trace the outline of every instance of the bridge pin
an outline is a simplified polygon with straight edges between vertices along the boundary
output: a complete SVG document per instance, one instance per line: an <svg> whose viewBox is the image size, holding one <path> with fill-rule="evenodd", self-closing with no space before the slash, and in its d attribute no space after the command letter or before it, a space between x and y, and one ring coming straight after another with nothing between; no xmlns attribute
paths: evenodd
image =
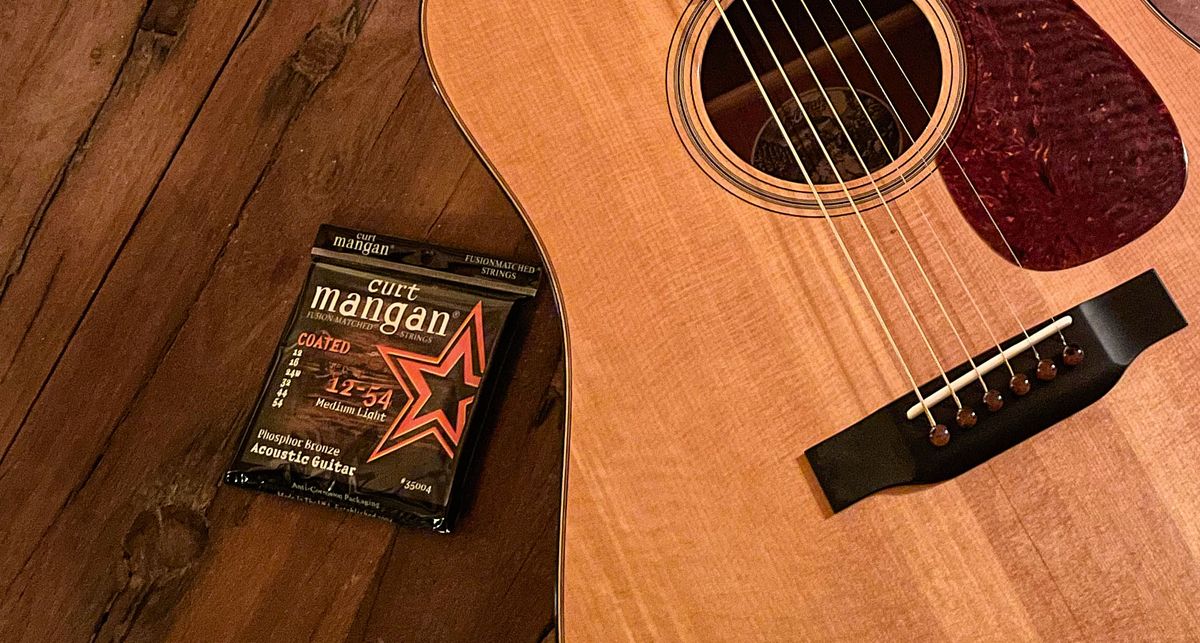
<svg viewBox="0 0 1200 643"><path fill-rule="evenodd" d="M1057 366L1053 360L1048 358L1043 358L1037 363L1036 375L1039 380L1048 381L1055 379L1057 372Z"/></svg>
<svg viewBox="0 0 1200 643"><path fill-rule="evenodd" d="M1063 357L1064 363L1068 366L1076 366L1083 362L1085 354L1083 349L1079 346L1075 344L1071 344L1063 347Z"/></svg>
<svg viewBox="0 0 1200 643"><path fill-rule="evenodd" d="M1004 400L1003 396L999 390L992 388L994 389L988 389L983 398L983 401L989 412L998 412L1004 405Z"/></svg>
<svg viewBox="0 0 1200 643"><path fill-rule="evenodd" d="M1019 396L1024 396L1031 390L1031 381L1027 374L1021 373L1015 373L1011 379L1009 385L1010 390Z"/></svg>
<svg viewBox="0 0 1200 643"><path fill-rule="evenodd" d="M937 447L945 446L950 440L950 430L943 424L938 424L930 429L929 438L932 444Z"/></svg>
<svg viewBox="0 0 1200 643"><path fill-rule="evenodd" d="M956 422L960 428L969 429L973 427L977 422L978 417L975 411L971 407L965 406L959 409L956 415Z"/></svg>

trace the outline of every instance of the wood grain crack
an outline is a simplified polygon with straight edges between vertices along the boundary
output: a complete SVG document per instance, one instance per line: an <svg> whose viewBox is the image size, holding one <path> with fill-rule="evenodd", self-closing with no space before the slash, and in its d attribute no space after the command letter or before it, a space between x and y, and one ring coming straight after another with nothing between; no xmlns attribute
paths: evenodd
<svg viewBox="0 0 1200 643"><path fill-rule="evenodd" d="M274 139L271 151L247 193L243 198L223 240L201 283L201 287L185 313L184 320L215 273L244 218L247 209L278 161L281 147L291 128L322 83L336 72L349 47L357 39L376 0L368 0L361 5L357 3L351 4L334 25L327 24L316 27L307 35L304 43L273 78L263 107L268 113L281 107L280 101L289 96L296 96L285 109L287 116ZM257 17L253 15L246 28L253 28ZM335 44L330 34L335 34L338 40Z"/></svg>
<svg viewBox="0 0 1200 643"><path fill-rule="evenodd" d="M53 288L64 258L60 255L56 261L38 299L38 303L24 328L20 339L12 351L11 357L3 372L0 376L0 381L6 381L17 358L25 345L34 324L40 315Z"/></svg>
<svg viewBox="0 0 1200 643"><path fill-rule="evenodd" d="M1036 554L1039 562L1056 594L1062 602L1077 631L1082 631L1082 623L1072 608L1065 593L1061 589L1056 578L1044 556L1025 524L1018 509L1011 498L1003 483L994 469L991 463L984 465L992 476L997 488L1012 511L1017 523L1030 546Z"/></svg>
<svg viewBox="0 0 1200 643"><path fill-rule="evenodd" d="M200 286L172 329L165 335L168 339L118 417L107 432L94 460L77 484L73 487L39 536L39 546L34 547L11 582L9 588L24 575L44 540L78 496L87 486L103 461L117 432L126 421L175 347L188 319L216 273L244 217L246 210L278 159L280 148L292 124L322 83L335 73L348 48L358 36L374 4L374 0L361 4L352 4L335 24L318 26L310 33L304 44L285 67L288 77L301 79L305 87L298 99L288 110L288 117L279 129L269 156L243 200L217 252L200 281ZM168 171L237 48L236 44L230 50L197 108L110 264L72 331L73 336L82 323L149 207ZM142 608L154 595L155 580L143 584L134 569L125 583L116 589L97 618L93 630L93 641L110 627L110 617L118 603L133 594L134 598L126 612L130 615L120 623L125 633L132 629ZM244 43L246 33L254 28L269 0L260 0L248 18L236 43ZM21 423L28 418L66 351L64 346ZM171 575L169 587L176 592L184 583L182 573ZM202 507L186 509L206 525ZM331 33L341 40L334 50L336 55L329 55ZM19 434L18 429L0 457L1 463Z"/></svg>
<svg viewBox="0 0 1200 643"><path fill-rule="evenodd" d="M353 624L350 629L348 638L360 640L365 640L368 631L374 619L375 609L380 596L384 578L388 577L388 573L392 562L398 533L394 530L390 534L387 546L379 560L383 562L376 566L376 572L370 586L366 589L364 601L359 605Z"/></svg>
<svg viewBox="0 0 1200 643"><path fill-rule="evenodd" d="M80 159L99 117L103 109L103 102L101 107L94 113L90 122L76 142L66 160L60 167L30 220L20 243L14 250L0 280L0 304L2 304L12 281L22 268L34 239L40 229L46 214L57 197L72 166Z"/></svg>
<svg viewBox="0 0 1200 643"><path fill-rule="evenodd" d="M437 225L445 215L453 199L447 199L436 215L423 232L422 239L428 241L430 237ZM467 158L464 163L454 184L454 188L451 193L457 192L462 183L475 162L475 158Z"/></svg>
<svg viewBox="0 0 1200 643"><path fill-rule="evenodd" d="M224 71L236 51L236 46L230 49L197 107L134 220L128 232L107 266L99 283L84 307L72 328L70 336L74 337L88 314L114 266L153 200L162 181L172 164ZM32 548L5 590L5 595L9 594L13 586L24 574L46 536L54 527L78 494L85 488L97 469L116 431L152 377L153 372L142 383L106 436L103 446L83 477L70 491L38 538L39 545ZM4 462L41 397L57 370L69 346L69 341L60 350L29 405L21 422L0 455L0 463ZM167 347L155 362L154 372L174 344L178 329L172 335ZM86 131L90 135L101 108L93 118L93 123ZM243 34L251 23L249 19L242 29ZM260 0L256 9L269 1ZM251 21L257 13L251 12ZM114 79L114 87L119 82ZM0 474L1 482L5 474ZM4 292L0 289L0 298Z"/></svg>
<svg viewBox="0 0 1200 643"><path fill-rule="evenodd" d="M229 50L195 109L166 162L159 173L133 221L88 300L83 307L70 332L69 337L74 337L90 311L116 263L155 197L160 186L215 88L237 49L236 45ZM56 372L71 343L67 341L63 344L25 411L21 421L0 454L0 465L4 462L33 411ZM131 45L106 96L67 162L62 168L63 178L53 190L55 196L66 175L66 169L81 156L101 114L116 90L124 69L133 49ZM260 0L241 30L244 34L259 12L258 8L270 0ZM12 270L11 275L7 273L0 285L0 304L10 280L17 272ZM49 207L52 197L38 210L43 215ZM144 9L138 25L143 21L149 8L149 3ZM4 477L6 473L0 473L0 482ZM22 250L21 261L25 257ZM27 235L31 241L32 235ZM240 38L234 42L241 42Z"/></svg>
<svg viewBox="0 0 1200 643"><path fill-rule="evenodd" d="M373 152L376 146L383 137L393 119L405 104L405 98L409 95L410 85L413 81L415 73L422 65L422 58L416 57L406 73L401 92L397 98L387 118L382 121L381 125L377 131L366 149L366 154L369 155Z"/></svg>
<svg viewBox="0 0 1200 643"><path fill-rule="evenodd" d="M233 49L236 50L255 33L263 17L267 12L272 4L272 0L262 0L256 4L246 25L242 30L234 44Z"/></svg>
<svg viewBox="0 0 1200 643"><path fill-rule="evenodd" d="M270 119L273 114L283 111L287 114L284 130L294 121L322 83L336 72L349 48L358 38L377 0L362 0L353 3L346 9L338 20L320 25L311 30L300 47L276 73L269 84L261 114L264 121Z"/></svg>
<svg viewBox="0 0 1200 643"><path fill-rule="evenodd" d="M72 168L82 161L105 116L119 96L124 92L136 89L150 73L164 62L183 32L195 0L151 0L143 5L132 34L111 82L88 122L58 170L30 220L21 242L10 257L0 282L0 303L2 303L12 281L22 268L34 239L40 229L45 217L66 183Z"/></svg>

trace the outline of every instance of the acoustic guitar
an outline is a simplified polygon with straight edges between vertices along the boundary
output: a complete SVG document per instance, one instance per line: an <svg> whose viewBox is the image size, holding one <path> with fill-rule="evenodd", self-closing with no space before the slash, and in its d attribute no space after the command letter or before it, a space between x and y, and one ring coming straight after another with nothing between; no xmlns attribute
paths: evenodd
<svg viewBox="0 0 1200 643"><path fill-rule="evenodd" d="M463 129L519 208L540 243L564 318L570 406L558 597L563 640L1200 640L1200 337L1186 322L1200 317L1200 196L1187 186L1186 146L1200 141L1200 54L1141 0L612 0L606 2L424 0L423 40L436 83Z"/></svg>

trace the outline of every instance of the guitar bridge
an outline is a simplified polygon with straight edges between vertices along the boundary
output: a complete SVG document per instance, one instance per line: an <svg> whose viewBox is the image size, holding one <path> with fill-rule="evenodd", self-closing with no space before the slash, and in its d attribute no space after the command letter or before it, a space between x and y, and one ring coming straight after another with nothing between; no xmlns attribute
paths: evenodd
<svg viewBox="0 0 1200 643"><path fill-rule="evenodd" d="M936 483L953 478L1092 404L1110 390L1135 358L1148 347L1188 325L1155 271L1150 270L1057 316L1037 332L1031 332L1032 343L1022 334L1003 342L1002 346L1037 345L1043 354L1054 354L1061 350L1056 332L1043 332L1069 318L1071 342L1082 348L1087 359L1075 367L1062 368L1053 382L1037 382L1026 396L1011 398L1000 411L982 413L973 429L954 431L952 439L942 447L931 443L922 407L914 394L906 394L851 426L808 449L805 455L833 511L837 512L878 491L899 485ZM936 421L951 425L956 408L935 407L931 397L945 398L949 394L940 377L920 388ZM1008 357L1013 368L1031 372L1036 361L1027 349ZM976 378L973 368L967 363L946 373L956 383ZM975 357L976 364L986 364L1002 358L987 352ZM1007 369L992 369L991 378L1008 376Z"/></svg>

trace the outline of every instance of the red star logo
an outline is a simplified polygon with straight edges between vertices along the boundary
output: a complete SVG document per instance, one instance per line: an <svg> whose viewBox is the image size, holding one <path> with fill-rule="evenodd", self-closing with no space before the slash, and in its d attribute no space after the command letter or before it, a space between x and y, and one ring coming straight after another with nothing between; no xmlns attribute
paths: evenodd
<svg viewBox="0 0 1200 643"><path fill-rule="evenodd" d="M449 381L448 375L458 364L462 364L462 383L452 382L449 387L439 386L441 396L456 396L462 388L478 389L485 367L485 351L482 306L481 302L476 304L438 357L434 357L377 344L377 349L405 393L407 401L367 461L372 461L431 435L437 441L452 459L464 431L469 408L476 398L474 393L457 400L454 421L450 419L442 407L424 413L426 406L434 395L426 376L431 374L444 381Z"/></svg>

